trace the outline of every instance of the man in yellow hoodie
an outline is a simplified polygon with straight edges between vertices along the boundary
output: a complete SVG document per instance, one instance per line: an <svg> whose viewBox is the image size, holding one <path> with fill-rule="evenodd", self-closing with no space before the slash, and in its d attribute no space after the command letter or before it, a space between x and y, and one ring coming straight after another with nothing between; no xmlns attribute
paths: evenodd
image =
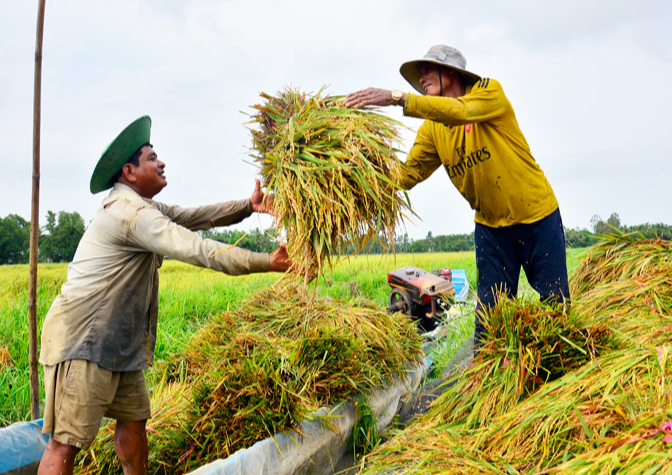
<svg viewBox="0 0 672 475"><path fill-rule="evenodd" d="M423 58L401 64L400 73L421 95L371 88L349 94L345 100L346 106L358 108L369 106L402 106L405 115L424 119L406 161L408 171L400 185L409 190L427 178L442 165L449 178L475 211L475 244L478 275L477 290L479 302L476 320L475 343L479 345L485 333L479 308L493 306L500 290L510 297L517 294L521 266L532 286L544 301L558 302L569 299L564 232L557 200L549 183L533 156L517 122L514 111L499 82L490 78L482 78L466 69L466 59L457 49L443 45L434 45Z"/></svg>

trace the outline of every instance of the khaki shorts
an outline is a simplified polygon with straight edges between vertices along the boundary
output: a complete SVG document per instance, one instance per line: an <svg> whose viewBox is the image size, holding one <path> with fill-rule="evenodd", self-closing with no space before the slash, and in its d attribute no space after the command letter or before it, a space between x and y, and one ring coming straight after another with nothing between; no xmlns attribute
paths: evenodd
<svg viewBox="0 0 672 475"><path fill-rule="evenodd" d="M126 421L142 421L151 417L150 402L143 371L115 372L107 370L90 361L82 360L70 360L52 366L44 365L45 400L43 433L49 434L60 443L87 449L96 437L103 417Z"/></svg>

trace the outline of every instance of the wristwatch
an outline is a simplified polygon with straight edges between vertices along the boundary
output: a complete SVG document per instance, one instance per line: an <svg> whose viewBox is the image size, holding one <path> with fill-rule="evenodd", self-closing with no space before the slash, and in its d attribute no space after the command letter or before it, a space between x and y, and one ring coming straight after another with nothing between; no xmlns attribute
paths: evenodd
<svg viewBox="0 0 672 475"><path fill-rule="evenodd" d="M392 99L392 104L396 106L400 103L399 102L403 96L403 94L401 91L397 90L393 90L391 93Z"/></svg>

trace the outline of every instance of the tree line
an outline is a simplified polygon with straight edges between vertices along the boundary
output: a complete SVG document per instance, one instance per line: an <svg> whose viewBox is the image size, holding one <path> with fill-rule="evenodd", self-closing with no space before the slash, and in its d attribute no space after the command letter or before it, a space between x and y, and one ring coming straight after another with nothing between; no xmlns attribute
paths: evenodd
<svg viewBox="0 0 672 475"><path fill-rule="evenodd" d="M77 246L85 230L84 219L76 212L71 213L63 211L56 213L48 210L45 224L41 229L39 240L39 262L68 262L72 260ZM565 228L566 245L570 248L585 247L593 245L601 235L617 232L630 233L640 233L647 238L659 238L668 240L672 239L672 226L660 223L626 226L621 223L617 213L613 213L606 221L596 214L591 220L591 229ZM30 222L15 214L0 218L0 264L28 263L29 254ZM426 238L414 240L405 233L394 237L394 250L398 253L453 252L474 250L474 232L467 234L435 235L428 231ZM275 229L264 230L254 229L246 232L232 229L215 229L201 232L203 237L234 245L251 251L269 253L276 249L281 239ZM380 239L373 242L362 252L366 254L379 254L393 250L384 246L386 240ZM336 251L343 254L353 254L355 249L347 248Z"/></svg>
<svg viewBox="0 0 672 475"><path fill-rule="evenodd" d="M57 214L49 210L46 217L46 224L41 228L38 240L38 262L68 262L72 260L78 244L85 231L85 222L79 213L61 211ZM28 263L30 242L30 222L15 214L10 214L0 220L0 264L17 264Z"/></svg>
<svg viewBox="0 0 672 475"><path fill-rule="evenodd" d="M564 228L567 248L578 248L591 246L599 240L600 236L612 233L622 233L626 234L637 233L649 239L658 238L666 240L672 240L672 225L660 223L652 224L648 223L632 226L623 225L617 213L612 213L608 219L604 220L598 215L594 215L591 219L591 226L592 230L576 228ZM469 250L474 251L474 233L439 236L435 236L429 231L426 238L413 241L405 235L395 238L395 246L396 252L404 253L423 252L453 252Z"/></svg>

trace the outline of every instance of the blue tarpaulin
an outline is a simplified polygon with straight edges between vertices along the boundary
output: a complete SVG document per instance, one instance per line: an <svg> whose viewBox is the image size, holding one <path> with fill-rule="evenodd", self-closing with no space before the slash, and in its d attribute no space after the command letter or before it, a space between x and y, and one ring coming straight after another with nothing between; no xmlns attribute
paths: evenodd
<svg viewBox="0 0 672 475"><path fill-rule="evenodd" d="M0 475L15 475L32 474L36 473L37 466L48 443L48 436L41 433L42 425L42 419L34 421L17 423L7 427L0 429Z"/></svg>

